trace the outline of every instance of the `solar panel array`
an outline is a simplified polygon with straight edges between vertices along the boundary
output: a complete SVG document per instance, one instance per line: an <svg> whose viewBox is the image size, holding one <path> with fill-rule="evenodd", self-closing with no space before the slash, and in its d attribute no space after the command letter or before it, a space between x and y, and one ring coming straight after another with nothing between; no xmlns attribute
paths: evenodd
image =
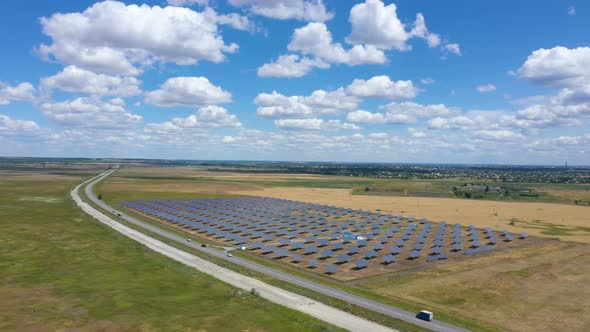
<svg viewBox="0 0 590 332"><path fill-rule="evenodd" d="M236 197L232 198L193 200L162 200L123 202L125 206L142 214L168 222L225 243L244 245L249 249L269 257L312 268L323 267L327 274L337 274L345 265L347 270L362 270L374 264L394 265L403 260L433 262L459 254L471 255L495 249L498 242L508 243L516 238L522 240L529 236L525 233L514 236L507 231L497 232L489 228L479 229L474 226L465 227L458 224L450 225L445 221L436 223L428 220L367 211L279 199L258 197Z"/></svg>

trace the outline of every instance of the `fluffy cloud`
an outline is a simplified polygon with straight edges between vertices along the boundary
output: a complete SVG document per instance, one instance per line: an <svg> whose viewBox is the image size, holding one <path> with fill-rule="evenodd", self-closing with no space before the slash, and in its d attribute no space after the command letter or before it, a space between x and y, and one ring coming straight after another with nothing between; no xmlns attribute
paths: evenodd
<svg viewBox="0 0 590 332"><path fill-rule="evenodd" d="M329 68L331 64L346 64L351 66L365 64L381 64L386 62L386 56L382 51L372 46L354 45L349 49L345 49L342 44L333 42L332 35L324 23L312 22L304 26L295 30L287 49L293 52L299 52L307 56L302 57L294 54L284 55L280 56L278 60L261 66L258 70L258 75L262 77L302 77L314 68Z"/></svg>
<svg viewBox="0 0 590 332"><path fill-rule="evenodd" d="M206 77L176 77L168 79L158 90L147 93L146 100L147 103L163 107L186 106L200 106L231 102L231 94L220 87L213 85Z"/></svg>
<svg viewBox="0 0 590 332"><path fill-rule="evenodd" d="M235 44L226 44L218 31L218 24L232 24L233 19L221 18L212 9L207 9L203 12L197 12L188 8L171 6L163 8L158 6L140 5L129 5L116 1L105 1L96 3L84 11L64 14L58 13L41 19L44 34L51 38L51 43L39 45L38 51L42 56L99 73L126 75L138 75L143 67L148 66L155 62L173 62L179 65L191 65L203 60L221 63L225 58L224 53L235 52L239 47Z"/></svg>
<svg viewBox="0 0 590 332"><path fill-rule="evenodd" d="M40 106L43 113L46 117L63 126L82 128L116 130L131 128L143 123L143 117L133 114L125 110L125 102L119 98L112 99L106 102L99 100L88 98L76 98L78 99L61 102L52 102L44 103Z"/></svg>
<svg viewBox="0 0 590 332"><path fill-rule="evenodd" d="M332 91L317 90L308 96L285 96L275 91L269 94L265 93L260 94L255 98L255 102L258 106L257 113L259 116L275 118L286 117L305 117L323 114L335 113L341 110L348 110L356 108L359 102L358 98L346 94L343 88Z"/></svg>
<svg viewBox="0 0 590 332"><path fill-rule="evenodd" d="M4 83L0 82L0 105L5 105L9 104L13 101L33 101L35 98L36 90L33 85L27 82L21 83L16 86L11 86Z"/></svg>
<svg viewBox="0 0 590 332"><path fill-rule="evenodd" d="M419 118L449 116L457 114L459 111L441 104L429 105L423 105L411 102L406 102L402 103L392 103L379 107L386 111L383 113L373 113L362 110L358 110L347 114L347 121L355 123L394 123L403 124L416 123Z"/></svg>
<svg viewBox="0 0 590 332"><path fill-rule="evenodd" d="M258 72L261 77L300 77L306 74L314 68L328 68L330 64L345 64L350 66L365 64L383 64L388 60L383 50L407 50L411 48L406 42L412 38L421 38L425 40L429 47L437 47L442 43L439 35L428 31L423 14L418 13L411 29L407 30L405 25L401 22L397 16L395 3L385 6L381 0L368 0L364 3L358 4L351 9L349 20L352 26L352 33L345 39L352 46L347 49L340 43L334 42L332 34L323 22L312 22L294 31L288 49L293 52L298 52L307 56L302 58L291 55L283 55L277 61L261 66ZM460 55L459 44L447 44L441 48Z"/></svg>
<svg viewBox="0 0 590 332"><path fill-rule="evenodd" d="M487 84L485 85L480 85L476 87L476 90L481 93L491 92L496 90L496 86L493 84Z"/></svg>
<svg viewBox="0 0 590 332"><path fill-rule="evenodd" d="M354 96L361 97L375 98L396 99L410 99L415 97L418 93L418 89L414 87L412 81L407 80L405 81L393 81L387 76L375 76L368 80L355 79L346 89L347 93Z"/></svg>
<svg viewBox="0 0 590 332"><path fill-rule="evenodd" d="M0 136L35 136L41 133L42 129L40 128L38 124L33 121L23 120L15 120L5 115L0 115Z"/></svg>
<svg viewBox="0 0 590 332"><path fill-rule="evenodd" d="M406 42L412 38L417 37L425 39L429 47L436 47L441 43L440 36L429 32L426 26L423 14L419 13L417 14L411 30L407 30L405 25L400 20L397 15L397 8L395 4L386 5L380 0L367 0L363 3L357 4L351 9L349 18L352 28L352 32L347 38L347 42L371 45L383 49L394 49L404 51L412 48Z"/></svg>
<svg viewBox="0 0 590 332"><path fill-rule="evenodd" d="M307 118L305 119L279 119L274 121L276 127L280 129L287 130L354 130L358 130L361 128L353 124L347 123L343 123L338 120L325 120L317 118Z"/></svg>
<svg viewBox="0 0 590 332"><path fill-rule="evenodd" d="M386 58L383 52L372 46L354 45L350 50L345 50L340 43L334 43L332 39L332 35L324 23L312 22L301 28L296 29L288 46L289 51L295 51L314 56L329 63L339 63L352 65L367 64L380 64L385 62Z"/></svg>
<svg viewBox="0 0 590 332"><path fill-rule="evenodd" d="M373 113L363 110L357 110L347 114L347 121L355 123L382 123L386 122L385 117L382 113Z"/></svg>
<svg viewBox="0 0 590 332"><path fill-rule="evenodd" d="M419 130L415 128L408 128L408 134L413 138L417 138L419 139L428 137L425 131Z"/></svg>
<svg viewBox="0 0 590 332"><path fill-rule="evenodd" d="M251 22L247 17L234 13L220 15L216 15L214 12L209 9L207 9L208 14L216 16L217 23L223 25L228 25L237 30L247 31L252 32L256 32L257 28L255 23Z"/></svg>
<svg viewBox="0 0 590 332"><path fill-rule="evenodd" d="M237 116L230 114L228 110L219 106L212 105L200 108L196 113L186 118L174 118L170 121L158 124L152 124L148 125L148 132L164 133L178 132L187 129L221 128L226 127L241 127L242 125Z"/></svg>
<svg viewBox="0 0 590 332"><path fill-rule="evenodd" d="M450 43L442 46L443 50L447 51L453 54L460 56L462 55L461 49L459 44L455 43Z"/></svg>
<svg viewBox="0 0 590 332"><path fill-rule="evenodd" d="M201 5L207 5L209 4L209 0L167 0L167 2L169 5L176 6L182 6Z"/></svg>
<svg viewBox="0 0 590 332"><path fill-rule="evenodd" d="M73 66L67 66L63 71L53 76L47 77L41 79L41 85L42 89L47 90L59 89L67 92L76 93L81 93L99 96L114 96L129 97L137 95L141 93L140 87L141 81L134 77L113 76L104 74L97 74L93 72Z"/></svg>
<svg viewBox="0 0 590 332"><path fill-rule="evenodd" d="M352 110L358 107L363 98L382 98L391 99L414 98L418 91L413 85L411 81L399 81L395 82L386 76L376 76L368 80L354 80L347 88L342 87L336 90L331 91L317 90L308 96L286 96L274 91L271 93L265 93L259 94L254 101L258 105L257 112L259 116L275 118L294 117L310 117L325 114L329 114L338 113L343 110ZM410 107L417 104L405 104ZM375 120L367 122L377 122Z"/></svg>
<svg viewBox="0 0 590 332"><path fill-rule="evenodd" d="M525 108L516 112L515 124L524 127L541 128L559 126L578 126L584 124L584 120L590 117L590 64L590 47L580 47L573 49L558 46L550 49L540 49L533 52L516 72L519 77L526 79L537 85L562 88L556 96L536 96L526 100Z"/></svg>
<svg viewBox="0 0 590 332"><path fill-rule="evenodd" d="M436 117L428 121L428 127L431 129L468 129L476 127L480 121L475 120L466 116L463 115L449 118Z"/></svg>
<svg viewBox="0 0 590 332"><path fill-rule="evenodd" d="M590 47L581 47L570 49L559 46L549 49L540 49L535 51L530 55L522 66L518 69L517 74L519 77L527 79L536 84L547 86L562 88L578 88L590 85Z"/></svg>
<svg viewBox="0 0 590 332"><path fill-rule="evenodd" d="M301 77L305 75L314 68L329 68L329 64L319 59L311 59L307 57L301 57L295 54L288 55L281 55L277 60L267 64L265 64L258 68L257 74L261 77Z"/></svg>
<svg viewBox="0 0 590 332"><path fill-rule="evenodd" d="M479 130L474 132L474 137L480 139L496 141L519 141L524 139L525 137L524 135L507 130Z"/></svg>
<svg viewBox="0 0 590 332"><path fill-rule="evenodd" d="M455 115L459 113L458 109L449 107L443 104L437 104L423 105L412 102L405 102L401 103L390 103L381 107L389 113L403 113L412 115L416 117L423 117L446 116L450 116Z"/></svg>
<svg viewBox="0 0 590 332"><path fill-rule="evenodd" d="M329 20L333 17L333 13L328 12L322 0L228 0L231 5L244 8L254 14L275 19L293 19L309 21L321 22Z"/></svg>

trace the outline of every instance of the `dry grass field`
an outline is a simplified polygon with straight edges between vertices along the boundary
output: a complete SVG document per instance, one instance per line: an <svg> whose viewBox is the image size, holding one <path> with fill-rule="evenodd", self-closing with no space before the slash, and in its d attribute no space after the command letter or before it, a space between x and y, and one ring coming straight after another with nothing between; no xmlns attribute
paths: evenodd
<svg viewBox="0 0 590 332"><path fill-rule="evenodd" d="M455 261L442 263L435 269L395 275L387 278L378 278L357 285L380 294L412 301L437 311L445 310L451 314L471 317L504 330L515 331L590 331L590 252L588 245L551 241L541 245L460 262Z"/></svg>
<svg viewBox="0 0 590 332"><path fill-rule="evenodd" d="M507 229L512 232L527 232L532 235L571 241L590 243L590 207L543 203L502 202L479 200L468 200L440 198L378 196L352 195L351 190L341 189L316 188L272 187L247 191L234 192L245 195L272 197L361 209L413 216L419 218L425 217L434 220L440 221L445 220L451 223L460 223L464 225L474 225L478 227L491 227L497 229Z"/></svg>

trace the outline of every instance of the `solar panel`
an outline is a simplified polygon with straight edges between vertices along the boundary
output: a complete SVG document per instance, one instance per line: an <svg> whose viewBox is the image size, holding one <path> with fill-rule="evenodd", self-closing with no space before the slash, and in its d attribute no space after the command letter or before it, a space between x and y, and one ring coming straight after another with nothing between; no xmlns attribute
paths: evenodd
<svg viewBox="0 0 590 332"><path fill-rule="evenodd" d="M357 268L358 269L362 269L367 267L368 265L368 261L365 259L361 259L357 261L356 260L355 264Z"/></svg>
<svg viewBox="0 0 590 332"><path fill-rule="evenodd" d="M285 246L289 245L291 242L291 240L287 239L280 239L279 241L280 245Z"/></svg>
<svg viewBox="0 0 590 332"><path fill-rule="evenodd" d="M335 274L337 271L337 267L335 265L331 264L327 266L327 269L330 274Z"/></svg>
<svg viewBox="0 0 590 332"><path fill-rule="evenodd" d="M290 251L282 249L284 250L280 250L276 251L276 257L280 258L289 256L289 252Z"/></svg>
<svg viewBox="0 0 590 332"><path fill-rule="evenodd" d="M293 256L293 262L301 262L302 260L302 256L300 254L296 254L294 255Z"/></svg>
<svg viewBox="0 0 590 332"><path fill-rule="evenodd" d="M390 248L390 252L393 254L397 254L401 253L402 250L403 249L397 246L393 246L395 247Z"/></svg>
<svg viewBox="0 0 590 332"><path fill-rule="evenodd" d="M461 243L455 243L453 246L453 250L455 251L459 251L463 249L463 247Z"/></svg>
<svg viewBox="0 0 590 332"><path fill-rule="evenodd" d="M266 246L265 245L262 249L263 253L270 253L275 251L275 247L270 245Z"/></svg>
<svg viewBox="0 0 590 332"><path fill-rule="evenodd" d="M444 254L440 254L436 255L432 255L427 257L427 262L431 262L440 260L447 259L448 257L448 255Z"/></svg>
<svg viewBox="0 0 590 332"><path fill-rule="evenodd" d="M315 259L311 259L308 264L309 267L313 267L314 268L318 266L318 261Z"/></svg>
<svg viewBox="0 0 590 332"><path fill-rule="evenodd" d="M396 243L397 246L402 247L405 245L405 241L403 240L397 240Z"/></svg>
<svg viewBox="0 0 590 332"><path fill-rule="evenodd" d="M377 252L370 250L372 251L366 251L365 253L365 257L368 258L373 258L377 256Z"/></svg>
<svg viewBox="0 0 590 332"><path fill-rule="evenodd" d="M432 248L432 252L436 254L440 254L442 252L442 248L438 246Z"/></svg>
<svg viewBox="0 0 590 332"><path fill-rule="evenodd" d="M342 238L344 243L350 243L353 239L353 237L349 236L345 236Z"/></svg>
<svg viewBox="0 0 590 332"><path fill-rule="evenodd" d="M417 250L422 250L423 248L423 244L419 243L415 243L414 245L413 243L413 248Z"/></svg>
<svg viewBox="0 0 590 332"><path fill-rule="evenodd" d="M351 246L353 247L349 247L348 246L347 251L352 254L360 252L360 248L359 248L355 246Z"/></svg>
<svg viewBox="0 0 590 332"><path fill-rule="evenodd" d="M377 250L382 250L384 246L384 245L380 243L377 243L373 245L373 249L379 251Z"/></svg>
<svg viewBox="0 0 590 332"><path fill-rule="evenodd" d="M367 240L359 240L355 243L358 244L356 245L360 247L365 246L369 243L368 242Z"/></svg>
<svg viewBox="0 0 590 332"><path fill-rule="evenodd" d="M387 264L393 263L396 259L396 256L392 255L393 254L389 254L385 256L384 257L384 262Z"/></svg>
<svg viewBox="0 0 590 332"><path fill-rule="evenodd" d="M325 250L321 252L320 255L323 258L327 258L332 257L333 253L332 250Z"/></svg>
<svg viewBox="0 0 590 332"><path fill-rule="evenodd" d="M300 249L304 247L304 246L303 242L292 242L291 245L291 249L294 250Z"/></svg>
<svg viewBox="0 0 590 332"><path fill-rule="evenodd" d="M346 255L339 255L337 258L338 262L340 263L344 263L349 261L350 260L350 256Z"/></svg>
<svg viewBox="0 0 590 332"><path fill-rule="evenodd" d="M311 254L317 252L317 247L313 246L309 246L305 248L305 251L307 254Z"/></svg>
<svg viewBox="0 0 590 332"><path fill-rule="evenodd" d="M482 252L495 250L497 248L494 246L485 246L487 247L482 247L474 249L470 249L463 252L466 255L470 255Z"/></svg>
<svg viewBox="0 0 590 332"><path fill-rule="evenodd" d="M328 246L330 243L331 242L327 239L321 239L317 242L320 244L318 245L322 247L324 246Z"/></svg>
<svg viewBox="0 0 590 332"><path fill-rule="evenodd" d="M332 250L340 250L344 248L344 246L341 242L337 242L332 245Z"/></svg>
<svg viewBox="0 0 590 332"><path fill-rule="evenodd" d="M420 257L420 252L416 250L413 250L409 252L409 254L410 258L415 259L419 257Z"/></svg>
<svg viewBox="0 0 590 332"><path fill-rule="evenodd" d="M524 233L520 233L519 238L522 239L526 239L528 236L528 234L523 232Z"/></svg>

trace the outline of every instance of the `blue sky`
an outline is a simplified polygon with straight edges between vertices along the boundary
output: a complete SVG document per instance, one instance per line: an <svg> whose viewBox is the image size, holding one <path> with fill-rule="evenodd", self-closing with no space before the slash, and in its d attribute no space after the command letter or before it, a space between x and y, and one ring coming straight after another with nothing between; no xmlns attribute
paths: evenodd
<svg viewBox="0 0 590 332"><path fill-rule="evenodd" d="M0 40L5 46L0 56L0 156L125 157L197 159L317 160L322 161L546 164L590 164L590 4L586 1L424 1L244 0L72 1L59 0L36 1L25 0L5 6L0 24Z"/></svg>

